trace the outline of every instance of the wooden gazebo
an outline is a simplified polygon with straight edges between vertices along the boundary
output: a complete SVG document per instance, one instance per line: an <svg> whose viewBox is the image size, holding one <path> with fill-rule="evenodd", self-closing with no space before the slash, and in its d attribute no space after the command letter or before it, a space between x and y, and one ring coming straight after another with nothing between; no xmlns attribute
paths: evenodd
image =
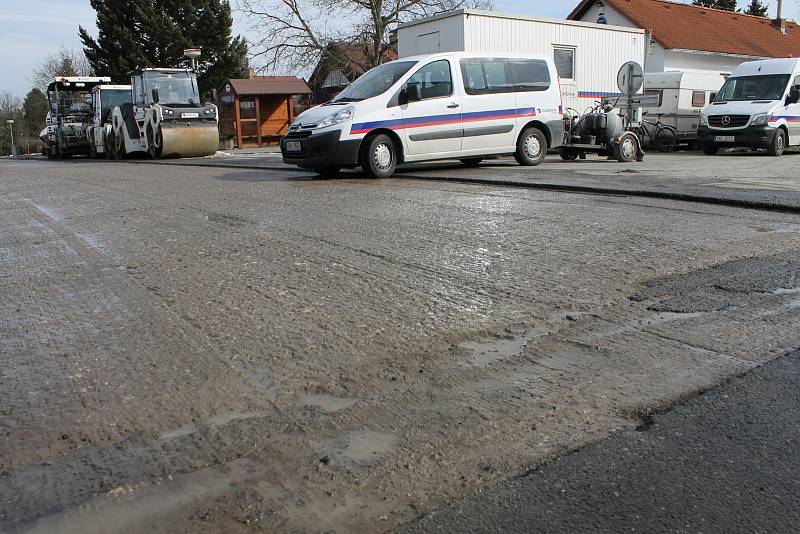
<svg viewBox="0 0 800 534"><path fill-rule="evenodd" d="M312 92L304 80L293 76L270 76L247 79L227 79L218 91L219 125L221 135L235 140L236 147L258 147L277 143L281 136L285 135L289 126L294 119L294 96L301 96L307 99Z"/></svg>

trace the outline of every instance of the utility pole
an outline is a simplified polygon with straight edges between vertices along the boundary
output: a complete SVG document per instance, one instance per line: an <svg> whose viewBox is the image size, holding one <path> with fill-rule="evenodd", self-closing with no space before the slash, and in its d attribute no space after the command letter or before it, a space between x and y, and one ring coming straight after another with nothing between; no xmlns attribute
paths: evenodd
<svg viewBox="0 0 800 534"><path fill-rule="evenodd" d="M14 121L13 119L9 119L8 118L7 123L9 125L11 140L11 156L14 157L16 156L16 152L14 143L13 130L13 125Z"/></svg>

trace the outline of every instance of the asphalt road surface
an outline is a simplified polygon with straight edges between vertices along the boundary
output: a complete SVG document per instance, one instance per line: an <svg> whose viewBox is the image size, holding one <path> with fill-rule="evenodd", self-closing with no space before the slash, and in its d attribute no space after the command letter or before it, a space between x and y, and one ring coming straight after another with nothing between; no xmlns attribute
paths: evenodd
<svg viewBox="0 0 800 534"><path fill-rule="evenodd" d="M403 532L601 533L785 533L796 532L800 519L800 428L796 419L800 409L800 353L792 353L687 402L666 414L653 416L637 427L550 462L513 481L503 483L472 496L457 505L438 511L399 529Z"/></svg>
<svg viewBox="0 0 800 534"><path fill-rule="evenodd" d="M643 417L800 347L800 219L791 213L621 195L586 194L427 180L422 177L370 180L354 175L328 180L286 168L233 168L77 160L0 162L0 492L0 531L157 532L190 531L384 532L575 449L639 425ZM765 158L751 158L737 172L763 172ZM470 171L502 176L502 167ZM665 163L664 180L679 172ZM736 166L722 156L713 165ZM793 201L789 190L771 194Z"/></svg>

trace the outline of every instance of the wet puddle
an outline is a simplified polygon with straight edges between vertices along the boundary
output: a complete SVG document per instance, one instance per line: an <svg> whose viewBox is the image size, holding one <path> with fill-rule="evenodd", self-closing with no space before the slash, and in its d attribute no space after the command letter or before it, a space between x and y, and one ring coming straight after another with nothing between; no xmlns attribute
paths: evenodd
<svg viewBox="0 0 800 534"><path fill-rule="evenodd" d="M358 463L370 463L379 459L392 449L397 441L397 436L390 433L368 430L350 432L343 436L324 442L322 448L324 452L341 461L350 461Z"/></svg>
<svg viewBox="0 0 800 534"><path fill-rule="evenodd" d="M341 398L324 394L315 394L311 395L308 395L301 399L297 406L300 408L307 406L315 406L326 412L331 413L345 409L357 403L358 399Z"/></svg>
<svg viewBox="0 0 800 534"><path fill-rule="evenodd" d="M159 436L159 440L166 441L175 439L192 434L204 428L218 428L234 421L269 416L272 412L266 411L259 411L255 412L231 412L217 415L202 421L188 424L173 430L163 433Z"/></svg>
<svg viewBox="0 0 800 534"><path fill-rule="evenodd" d="M527 344L532 341L547 335L550 331L546 326L540 326L528 330L521 334L516 335L500 336L492 340L472 341L462 342L457 346L473 351L473 355L468 363L480 367L486 366L499 359L508 358L520 353Z"/></svg>

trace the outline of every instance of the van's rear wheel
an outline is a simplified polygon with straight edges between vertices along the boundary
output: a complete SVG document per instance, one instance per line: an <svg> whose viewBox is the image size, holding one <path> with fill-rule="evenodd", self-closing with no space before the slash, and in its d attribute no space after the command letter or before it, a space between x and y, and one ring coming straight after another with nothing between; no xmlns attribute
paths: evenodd
<svg viewBox="0 0 800 534"><path fill-rule="evenodd" d="M383 134L379 134L367 140L366 145L362 151L360 161L363 171L370 176L376 178L384 178L389 177L395 172L397 161L397 150L393 141L388 135Z"/></svg>
<svg viewBox="0 0 800 534"><path fill-rule="evenodd" d="M712 143L703 143L702 148L703 152L707 155L714 155L718 152L720 147Z"/></svg>
<svg viewBox="0 0 800 534"><path fill-rule="evenodd" d="M783 154L786 148L786 132L782 128L778 128L774 136L772 141L767 149L767 153L772 156L779 156Z"/></svg>
<svg viewBox="0 0 800 534"><path fill-rule="evenodd" d="M535 166L540 164L545 159L547 148L547 141L545 136L542 131L534 127L527 127L520 135L517 142L517 149L514 155L515 159L520 165L527 166Z"/></svg>

